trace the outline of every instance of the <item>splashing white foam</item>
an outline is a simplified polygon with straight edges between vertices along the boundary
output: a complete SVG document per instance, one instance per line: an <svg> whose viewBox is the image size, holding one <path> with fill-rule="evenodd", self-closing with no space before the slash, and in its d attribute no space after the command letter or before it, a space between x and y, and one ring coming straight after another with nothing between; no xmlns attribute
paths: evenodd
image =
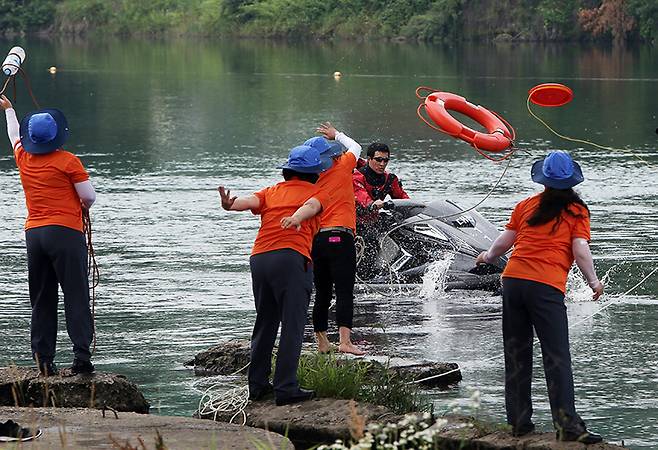
<svg viewBox="0 0 658 450"><path fill-rule="evenodd" d="M573 302L585 302L592 301L592 291L584 277L576 265L574 265L568 275L566 290L566 300ZM609 282L610 274L614 266L608 270L601 279L601 282L605 285Z"/></svg>
<svg viewBox="0 0 658 450"><path fill-rule="evenodd" d="M423 283L419 294L420 298L439 298L444 296L447 278L448 270L454 258L454 254L450 253L446 253L444 258L433 262L429 264L423 276Z"/></svg>

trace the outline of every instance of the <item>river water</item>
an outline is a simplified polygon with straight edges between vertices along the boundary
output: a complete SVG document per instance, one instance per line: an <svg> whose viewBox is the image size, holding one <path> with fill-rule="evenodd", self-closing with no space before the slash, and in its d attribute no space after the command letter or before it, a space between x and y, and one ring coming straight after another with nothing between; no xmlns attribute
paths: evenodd
<svg viewBox="0 0 658 450"><path fill-rule="evenodd" d="M570 330L578 409L594 431L636 449L658 448L658 276L653 276L629 294L623 295L658 263L658 135L658 52L655 48L621 49L578 46L500 45L446 47L409 44L306 43L292 44L251 41L31 41L3 42L5 49L20 43L27 50L26 68L40 105L59 107L67 113L71 131L68 149L82 158L99 193L93 210L94 242L101 275L96 308L98 342L94 362L99 370L123 373L142 388L157 414L191 415L200 396L196 379L183 362L215 343L249 336L254 316L247 259L259 222L249 213L227 213L219 207L216 186L223 183L243 195L280 180L275 166L285 159L289 148L310 137L319 122L329 120L364 145L376 140L389 143L393 150L390 168L401 178L408 193L422 201L448 197L467 207L481 201L505 167L485 160L465 144L431 130L416 118L414 88L423 85L459 94L499 112L516 127L519 149L500 185L478 210L501 228L516 202L540 188L529 180L530 163L551 148L569 149L582 166L587 180L578 189L592 210L592 248L600 276L609 273L606 300L614 304ZM479 415L504 422L501 299L484 292L440 292L420 298L419 292L366 293L357 296L356 335L371 352L386 356L459 362L465 378L458 387L434 395L437 411L472 411L471 392L480 390ZM29 364L29 306L23 224L25 215L24 196L7 144L0 161L0 364ZM574 102L560 108L533 109L564 135L590 140L618 150L604 150L559 139L530 116L526 109L527 90L548 81L565 83L575 91ZM587 301L587 289L576 285L569 294L569 319L574 325L606 304ZM534 389L536 423L545 431L551 429L545 386L537 349ZM66 366L72 357L61 316L58 362ZM33 107L21 81L16 106L20 116ZM51 65L59 68L55 76L46 71ZM344 77L335 81L333 71L341 71Z"/></svg>

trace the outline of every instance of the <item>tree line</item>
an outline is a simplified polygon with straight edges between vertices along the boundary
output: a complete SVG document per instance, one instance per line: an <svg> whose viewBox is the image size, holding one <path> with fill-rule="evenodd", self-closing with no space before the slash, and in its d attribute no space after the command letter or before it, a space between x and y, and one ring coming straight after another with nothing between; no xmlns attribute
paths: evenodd
<svg viewBox="0 0 658 450"><path fill-rule="evenodd" d="M621 42L654 42L658 36L658 1L652 0L138 0L0 0L0 30L6 34L39 32L57 34L176 35L231 36L306 38L389 39L413 39L431 41L491 40L550 41L586 41L597 40Z"/></svg>

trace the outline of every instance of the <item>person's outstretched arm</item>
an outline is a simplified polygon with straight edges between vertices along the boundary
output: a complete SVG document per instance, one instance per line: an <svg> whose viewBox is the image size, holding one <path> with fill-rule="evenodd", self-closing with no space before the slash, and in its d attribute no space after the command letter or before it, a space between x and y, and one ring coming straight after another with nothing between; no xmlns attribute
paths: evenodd
<svg viewBox="0 0 658 450"><path fill-rule="evenodd" d="M337 141L347 148L347 151L353 154L357 160L359 159L362 149L361 145L345 134L339 131L329 122L325 122L318 127L317 130L319 133L323 134L326 139L333 140Z"/></svg>
<svg viewBox="0 0 658 450"><path fill-rule="evenodd" d="M593 292L592 300L597 300L603 293L604 287L596 275L590 248L586 239L582 238L574 238L572 241L572 250L577 265L584 276Z"/></svg>
<svg viewBox="0 0 658 450"><path fill-rule="evenodd" d="M488 250L480 253L476 259L476 264L491 263L506 253L513 245L515 241L517 233L515 230L506 229L496 239Z"/></svg>
<svg viewBox="0 0 658 450"><path fill-rule="evenodd" d="M16 114L12 104L6 96L2 95L0 98L0 106L5 112L7 124L7 133L13 149L17 146L16 145L20 140L20 129Z"/></svg>
<svg viewBox="0 0 658 450"><path fill-rule="evenodd" d="M244 196L245 197L230 196L230 191L223 186L219 186L218 189L220 196L223 209L235 211L256 210L260 207L260 201L258 197L254 195Z"/></svg>

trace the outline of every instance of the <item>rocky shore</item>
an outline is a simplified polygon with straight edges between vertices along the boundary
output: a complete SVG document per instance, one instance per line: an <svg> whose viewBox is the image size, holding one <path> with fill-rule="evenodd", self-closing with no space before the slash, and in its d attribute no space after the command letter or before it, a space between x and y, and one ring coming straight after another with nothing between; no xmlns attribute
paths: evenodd
<svg viewBox="0 0 658 450"><path fill-rule="evenodd" d="M287 406L275 406L273 397L256 402L247 401L246 390L242 389L242 400L238 402L239 416L246 426L234 425L236 411L205 414L197 412L195 418L156 416L148 415L149 404L137 387L121 375L105 373L70 376L65 373L47 378L40 376L37 369L13 366L0 369L0 419L17 421L23 427L42 430L42 435L28 445L35 449L121 448L214 449L306 449L325 444L357 442L371 435L403 429L410 417L422 418L421 437L440 449L483 450L530 449L537 450L573 449L610 450L624 448L610 444L599 444L587 447L583 444L556 442L554 433L535 433L519 438L513 437L505 427L484 423L474 418L454 415L434 418L428 413L404 416L384 406L342 399L320 398ZM187 364L194 365L195 374L211 375L245 373L249 360L248 341L231 341L200 353ZM367 361L387 368L393 375L418 380L438 374L449 373L444 377L454 383L461 379L457 364L441 363L392 366L375 361ZM444 388L447 384L443 379L437 386ZM219 398L228 396L222 391Z"/></svg>
<svg viewBox="0 0 658 450"><path fill-rule="evenodd" d="M22 443L8 443L6 448L0 442L0 448L40 450L119 449L216 450L220 449L255 450L266 448L279 449L294 449L292 443L285 437L260 429L183 417L172 417L141 414L127 412L107 413L94 409L72 408L30 408L0 407L0 417L3 421L9 419L19 423L24 427L42 430L41 436L33 441Z"/></svg>
<svg viewBox="0 0 658 450"><path fill-rule="evenodd" d="M249 341L243 340L236 340L217 345L197 354L193 360L188 361L185 365L193 368L195 375L204 376L246 374L250 358ZM461 381L462 377L459 367L456 363L430 362L400 363L402 362L385 363L372 359L362 359L372 365L373 370L385 367L392 373L400 375L412 381L423 380L419 384L426 388L445 388ZM314 350L303 350L302 357L313 354ZM341 363L340 355L337 359L337 364Z"/></svg>
<svg viewBox="0 0 658 450"><path fill-rule="evenodd" d="M404 416L394 414L385 407L346 400L326 399L315 399L302 403L277 407L272 401L250 402L245 410L247 426L259 428L286 435L299 450L312 448L319 444L331 444L337 441L347 443L358 440L368 428L368 424L379 423L383 427L394 428L399 421L404 420ZM435 443L437 448L448 450L507 450L518 449L541 450L613 450L625 448L615 445L605 443L587 446L579 443L556 442L555 433L533 433L523 437L513 437L510 432L502 427L480 421L472 417L456 416L446 416L437 419L425 432ZM218 415L217 421L229 421L228 415Z"/></svg>
<svg viewBox="0 0 658 450"><path fill-rule="evenodd" d="M122 375L98 372L92 375L83 375L67 376L64 371L59 375L47 377L40 376L36 368L11 366L6 368L0 368L0 406L50 407L87 408L109 408L123 412L148 413L150 406L135 384L129 381Z"/></svg>

